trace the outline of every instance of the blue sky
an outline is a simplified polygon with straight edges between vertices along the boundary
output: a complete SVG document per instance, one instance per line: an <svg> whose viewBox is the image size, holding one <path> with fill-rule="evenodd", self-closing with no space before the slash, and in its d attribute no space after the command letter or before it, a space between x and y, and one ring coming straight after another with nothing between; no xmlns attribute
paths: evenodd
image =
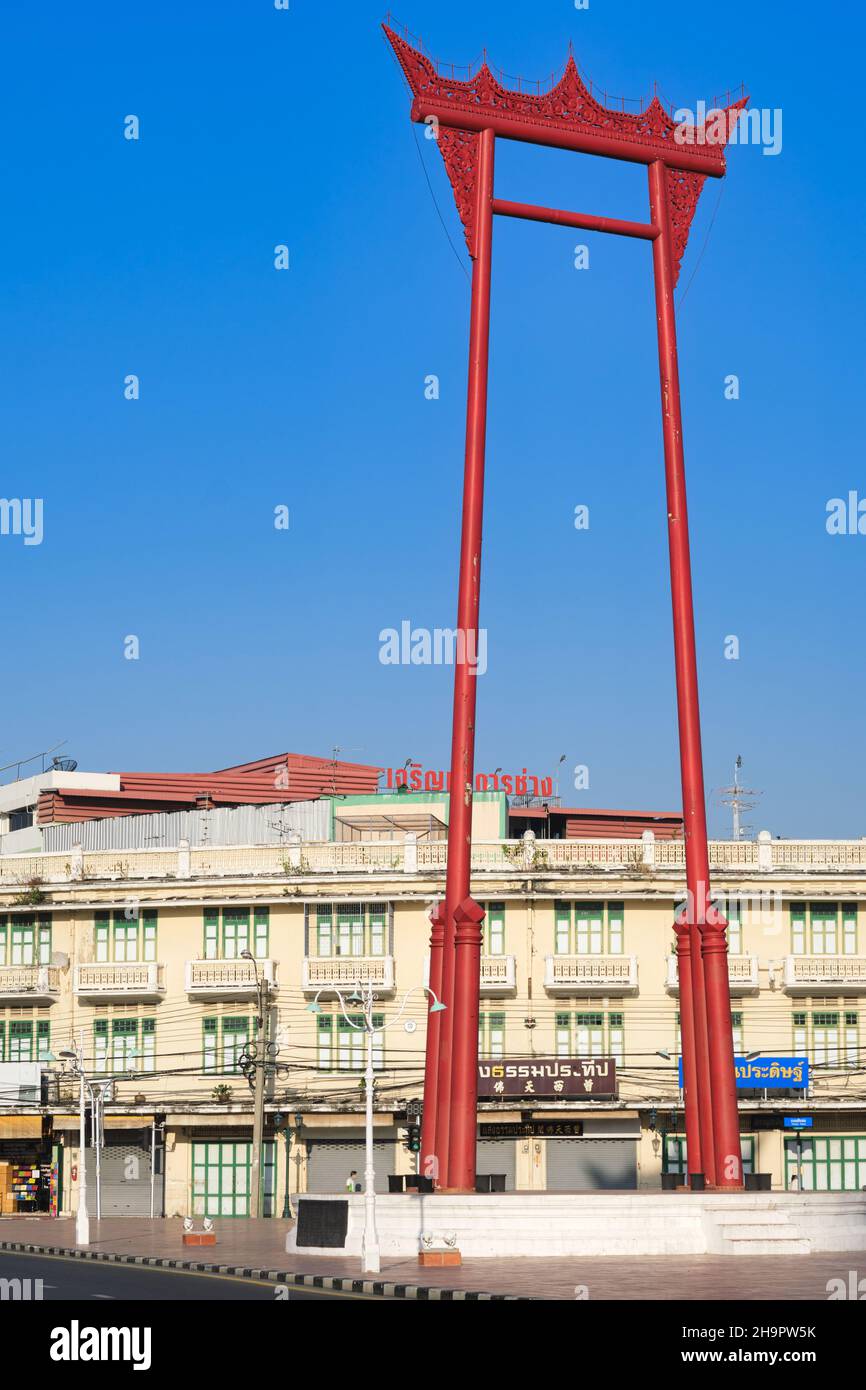
<svg viewBox="0 0 866 1390"><path fill-rule="evenodd" d="M83 767L195 771L288 748L385 764L449 764L451 669L381 665L378 632L405 619L428 628L454 624L469 292L465 244L438 152L408 121L409 96L378 28L384 10L366 0L293 0L287 13L267 1L68 5L8 2L3 17L3 321L0 355L3 496L44 498L44 543L0 536L5 664L0 763L65 740ZM655 79L666 98L685 107L745 80L755 105L783 110L783 149L775 158L747 146L730 151L726 183L706 185L682 270L679 329L710 829L730 823L715 795L741 752L748 783L764 790L753 828L816 837L863 834L863 538L827 536L826 501L866 487L862 454L862 193L856 163L864 18L846 5L698 8L624 0L459 3L403 0L397 16L442 58L462 62L487 54L503 70L539 77L561 67L571 38L580 66L609 91L640 96ZM489 635L489 668L479 687L478 769L589 765L590 789L568 797L577 804L668 809L680 805L656 352L649 248L645 244L499 220L494 233L494 294L482 618ZM501 196L644 220L648 209L642 168L499 142L496 190ZM419 163L419 148L451 239L449 245ZM590 245L590 270L573 269L576 242ZM290 246L291 270L273 269L275 244ZM590 506L590 531L574 531L574 507ZM126 374L140 376L141 399L124 400ZM140 117L140 140L122 138L126 115ZM290 530L274 530L273 508L290 507ZM440 400L424 400L424 378L440 376ZM727 374L740 376L740 400L724 399ZM740 660L724 659L726 635L739 636ZM126 635L140 638L140 660L124 659Z"/></svg>

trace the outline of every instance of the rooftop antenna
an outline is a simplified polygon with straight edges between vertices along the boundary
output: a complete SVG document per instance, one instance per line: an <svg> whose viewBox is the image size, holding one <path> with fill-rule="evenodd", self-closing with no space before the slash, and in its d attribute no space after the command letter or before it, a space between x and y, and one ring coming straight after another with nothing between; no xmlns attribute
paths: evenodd
<svg viewBox="0 0 866 1390"><path fill-rule="evenodd" d="M757 801L749 798L759 798L762 794L761 790L743 788L740 782L740 774L743 762L741 755L737 755L735 763L733 786L721 788L721 804L731 807L732 813L733 841L740 841L751 827L741 821L741 812L753 809Z"/></svg>
<svg viewBox="0 0 866 1390"><path fill-rule="evenodd" d="M337 776L338 754L349 751L363 751L363 748L355 747L351 748L347 748L339 746L334 746L332 750L333 757L332 760L332 795L336 797L337 793L336 780Z"/></svg>

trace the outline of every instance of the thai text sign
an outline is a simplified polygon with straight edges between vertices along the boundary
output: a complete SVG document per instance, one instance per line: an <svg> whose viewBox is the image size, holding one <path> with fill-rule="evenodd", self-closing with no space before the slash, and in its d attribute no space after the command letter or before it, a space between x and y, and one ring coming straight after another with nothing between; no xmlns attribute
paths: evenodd
<svg viewBox="0 0 866 1390"><path fill-rule="evenodd" d="M749 1060L744 1057L734 1057L736 1082L737 1089L807 1089L809 1082L809 1062L806 1056L792 1057L762 1057ZM682 1059L679 1064L679 1085L683 1086Z"/></svg>
<svg viewBox="0 0 866 1390"><path fill-rule="evenodd" d="M540 1057L531 1059L505 1059L478 1062L478 1093L480 1097L544 1096L566 1098L608 1097L616 1094L616 1068L614 1059L609 1057L577 1058Z"/></svg>

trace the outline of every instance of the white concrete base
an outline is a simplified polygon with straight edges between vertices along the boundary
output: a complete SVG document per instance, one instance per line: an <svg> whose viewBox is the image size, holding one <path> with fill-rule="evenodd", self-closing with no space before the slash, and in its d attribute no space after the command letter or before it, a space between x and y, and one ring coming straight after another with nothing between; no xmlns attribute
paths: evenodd
<svg viewBox="0 0 866 1390"><path fill-rule="evenodd" d="M760 1193L725 1194L643 1193L521 1193L450 1195L381 1195L375 1204L381 1257L414 1257L422 1247L422 1236L432 1236L437 1247L455 1243L465 1258L721 1254L766 1254L805 1255L816 1251L866 1251L866 1194ZM296 1226L287 1236L286 1252L329 1257L360 1254L364 1222L364 1196L308 1196L317 1201L349 1201L349 1222L345 1248L296 1247Z"/></svg>

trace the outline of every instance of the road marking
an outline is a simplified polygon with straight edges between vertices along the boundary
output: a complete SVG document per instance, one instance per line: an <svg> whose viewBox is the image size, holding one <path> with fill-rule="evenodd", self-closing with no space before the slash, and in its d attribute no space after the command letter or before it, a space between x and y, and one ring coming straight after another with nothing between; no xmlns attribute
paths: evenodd
<svg viewBox="0 0 866 1390"><path fill-rule="evenodd" d="M101 1299L115 1301L115 1296L103 1294L93 1294L89 1296L95 1299Z"/></svg>

